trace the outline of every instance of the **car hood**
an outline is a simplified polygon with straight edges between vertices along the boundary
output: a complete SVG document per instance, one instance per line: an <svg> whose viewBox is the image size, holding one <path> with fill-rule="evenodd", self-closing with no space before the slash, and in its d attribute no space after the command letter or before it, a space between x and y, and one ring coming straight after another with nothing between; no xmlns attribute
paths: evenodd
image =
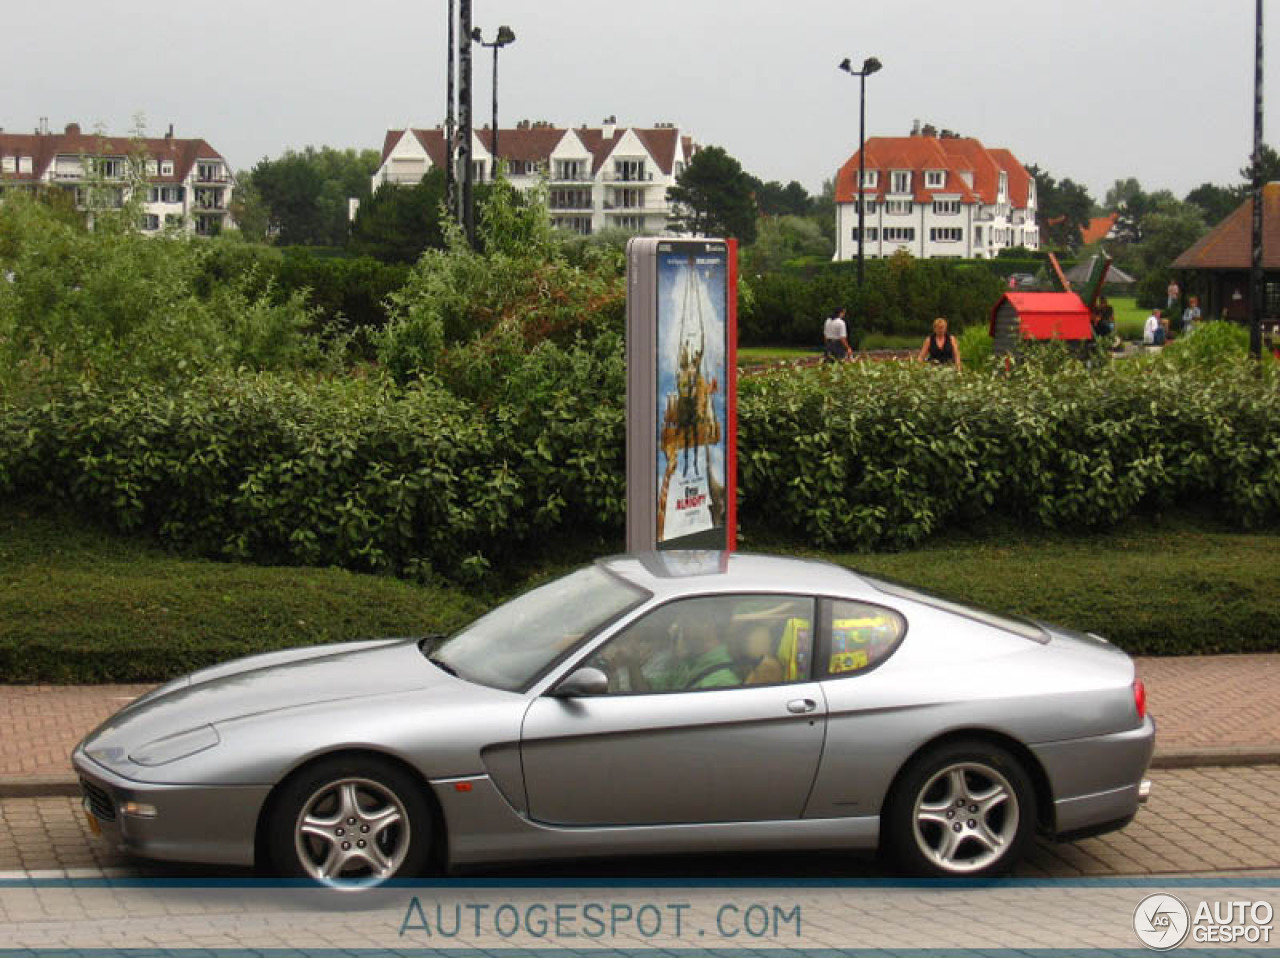
<svg viewBox="0 0 1280 958"><path fill-rule="evenodd" d="M85 751L103 764L116 765L141 746L172 736L238 718L331 701L404 692L450 680L421 654L416 640L383 640L316 647L255 656L195 672L150 692L111 717L83 741Z"/></svg>

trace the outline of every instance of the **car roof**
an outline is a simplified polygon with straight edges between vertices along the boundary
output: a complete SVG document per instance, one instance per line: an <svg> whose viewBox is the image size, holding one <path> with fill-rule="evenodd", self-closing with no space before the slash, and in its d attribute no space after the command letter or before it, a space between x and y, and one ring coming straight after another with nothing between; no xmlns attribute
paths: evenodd
<svg viewBox="0 0 1280 958"><path fill-rule="evenodd" d="M762 592L871 598L879 592L860 576L846 568L821 560L718 551L661 551L608 557L597 562L611 573L662 598L678 596L742 592Z"/></svg>

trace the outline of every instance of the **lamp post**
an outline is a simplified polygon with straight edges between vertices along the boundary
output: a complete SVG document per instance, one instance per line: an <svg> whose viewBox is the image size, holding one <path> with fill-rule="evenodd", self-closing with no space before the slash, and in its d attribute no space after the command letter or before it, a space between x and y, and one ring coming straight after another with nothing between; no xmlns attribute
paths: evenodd
<svg viewBox="0 0 1280 958"><path fill-rule="evenodd" d="M859 153L859 174L857 194L858 204L858 230L857 281L860 291L864 282L865 206L863 193L865 181L865 158L864 154L865 134L865 83L866 77L880 70L883 66L877 58L869 57L864 62L860 71L853 69L849 58L845 58L839 65L840 69L860 79Z"/></svg>
<svg viewBox="0 0 1280 958"><path fill-rule="evenodd" d="M459 69L458 104L459 123L458 162L462 169L462 179L460 199L460 220L468 243L473 246L475 241L473 197L473 184L474 176L472 158L473 117L472 112L472 66L471 33L472 0L459 0Z"/></svg>
<svg viewBox="0 0 1280 958"><path fill-rule="evenodd" d="M1254 114L1254 133L1251 184L1252 206L1251 241L1249 353L1256 360L1261 360L1261 323L1265 294L1263 259L1263 201L1262 158L1263 136L1263 0L1256 1L1255 45Z"/></svg>
<svg viewBox="0 0 1280 958"><path fill-rule="evenodd" d="M495 175L499 161L498 142L499 138L498 125L498 101L497 97L498 83L498 51L504 46L514 42L516 38L514 33L508 25L502 25L498 28L496 38L491 42L483 42L481 29L477 27L472 32L472 39L482 46L493 50L492 107L492 126L493 134L492 139L494 166Z"/></svg>

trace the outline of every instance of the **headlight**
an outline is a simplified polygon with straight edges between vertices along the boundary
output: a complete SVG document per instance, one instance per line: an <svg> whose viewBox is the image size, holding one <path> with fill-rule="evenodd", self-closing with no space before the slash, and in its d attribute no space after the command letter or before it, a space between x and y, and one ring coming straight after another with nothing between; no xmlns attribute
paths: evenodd
<svg viewBox="0 0 1280 958"><path fill-rule="evenodd" d="M184 758L215 746L221 742L217 732L210 724L155 740L132 751L129 757L136 764L149 767L159 766Z"/></svg>

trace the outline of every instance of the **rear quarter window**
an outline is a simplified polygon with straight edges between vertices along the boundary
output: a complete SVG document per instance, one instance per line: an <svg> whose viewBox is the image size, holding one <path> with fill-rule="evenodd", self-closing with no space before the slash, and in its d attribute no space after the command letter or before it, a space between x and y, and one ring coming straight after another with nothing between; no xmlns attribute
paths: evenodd
<svg viewBox="0 0 1280 958"><path fill-rule="evenodd" d="M1042 644L1048 644L1049 636L1044 629L1031 620L991 611L977 606L947 598L925 590L861 573L862 578L878 590L888 595L906 599L944 611L962 616Z"/></svg>
<svg viewBox="0 0 1280 958"><path fill-rule="evenodd" d="M884 661L896 650L906 633L907 623L902 615L886 607L847 600L828 600L824 605L824 645L821 662L821 674L829 678L840 678L866 672L874 668Z"/></svg>

